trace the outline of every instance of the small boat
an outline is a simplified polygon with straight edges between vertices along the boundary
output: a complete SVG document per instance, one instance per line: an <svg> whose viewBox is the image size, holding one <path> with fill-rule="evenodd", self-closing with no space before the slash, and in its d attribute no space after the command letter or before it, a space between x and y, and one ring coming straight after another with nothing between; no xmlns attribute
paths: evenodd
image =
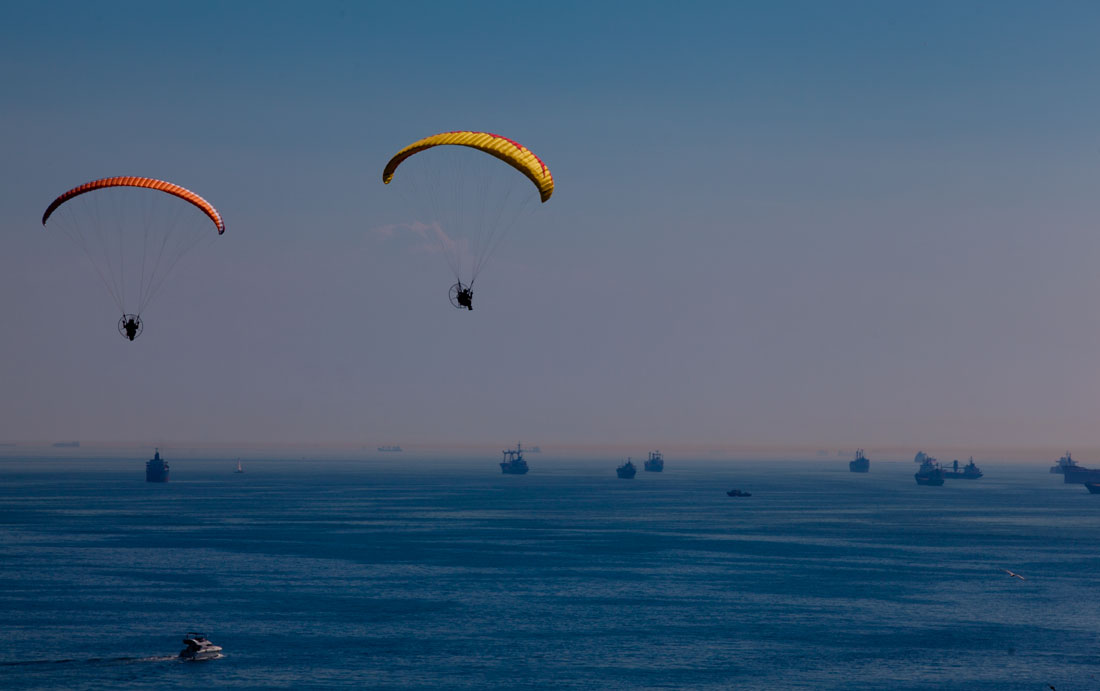
<svg viewBox="0 0 1100 691"><path fill-rule="evenodd" d="M244 473L242 465L240 460L238 458L237 467L235 473Z"/></svg>
<svg viewBox="0 0 1100 691"><path fill-rule="evenodd" d="M631 479L635 477L636 473L636 468L629 457L625 463L617 468L617 476L622 479Z"/></svg>
<svg viewBox="0 0 1100 691"><path fill-rule="evenodd" d="M749 492L738 489L730 489L726 494L731 497L748 497L753 495Z"/></svg>
<svg viewBox="0 0 1100 691"><path fill-rule="evenodd" d="M222 648L212 643L201 634L193 632L189 632L183 641L186 646L179 654L180 658L190 661L202 661L216 659L222 657Z"/></svg>

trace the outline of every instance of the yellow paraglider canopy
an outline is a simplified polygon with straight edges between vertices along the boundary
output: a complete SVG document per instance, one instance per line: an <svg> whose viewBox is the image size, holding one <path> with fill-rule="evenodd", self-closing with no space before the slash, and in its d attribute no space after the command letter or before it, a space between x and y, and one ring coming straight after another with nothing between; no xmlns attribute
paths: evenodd
<svg viewBox="0 0 1100 691"><path fill-rule="evenodd" d="M465 146L482 151L507 163L525 175L538 188L542 202L546 202L552 195L554 188L553 178L548 168L539 157L522 145L508 138L491 133L468 131L454 131L433 135L415 142L404 148L392 157L385 167L383 174L383 182L389 185L398 166L407 158L419 152L436 146L447 145Z"/></svg>

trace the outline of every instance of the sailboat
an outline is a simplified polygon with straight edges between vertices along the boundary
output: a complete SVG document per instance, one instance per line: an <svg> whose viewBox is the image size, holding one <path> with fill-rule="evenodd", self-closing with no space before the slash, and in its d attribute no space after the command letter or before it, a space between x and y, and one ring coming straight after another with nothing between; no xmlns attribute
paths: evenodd
<svg viewBox="0 0 1100 691"><path fill-rule="evenodd" d="M240 459L238 459L236 471L234 472L239 473L244 473L241 463Z"/></svg>

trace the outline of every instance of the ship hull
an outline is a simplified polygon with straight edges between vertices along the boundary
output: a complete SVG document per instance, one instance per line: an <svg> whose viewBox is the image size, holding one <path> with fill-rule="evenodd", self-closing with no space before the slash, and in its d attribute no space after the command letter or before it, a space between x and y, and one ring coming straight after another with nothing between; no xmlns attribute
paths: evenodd
<svg viewBox="0 0 1100 691"><path fill-rule="evenodd" d="M165 468L158 469L156 468L147 468L146 473L146 482L165 483L169 481L170 473L169 469Z"/></svg>
<svg viewBox="0 0 1100 691"><path fill-rule="evenodd" d="M857 473L869 473L869 461L866 460L862 462L858 461L850 461L849 466L850 472Z"/></svg>
<svg viewBox="0 0 1100 691"><path fill-rule="evenodd" d="M1086 488L1090 493L1095 494L1100 494L1100 483L1093 483L1084 483Z"/></svg>
<svg viewBox="0 0 1100 691"><path fill-rule="evenodd" d="M501 463L502 474L522 475L528 473L528 468L526 464L520 465L513 463Z"/></svg>
<svg viewBox="0 0 1100 691"><path fill-rule="evenodd" d="M646 461L644 468L645 472L663 472L663 464L652 464Z"/></svg>
<svg viewBox="0 0 1100 691"><path fill-rule="evenodd" d="M940 486L944 484L944 474L941 470L936 472L926 473L919 473L915 474L915 480L918 485L933 486Z"/></svg>
<svg viewBox="0 0 1100 691"><path fill-rule="evenodd" d="M1076 484L1095 483L1100 482L1100 470L1088 469L1075 466L1065 468L1063 474L1063 482L1066 484Z"/></svg>

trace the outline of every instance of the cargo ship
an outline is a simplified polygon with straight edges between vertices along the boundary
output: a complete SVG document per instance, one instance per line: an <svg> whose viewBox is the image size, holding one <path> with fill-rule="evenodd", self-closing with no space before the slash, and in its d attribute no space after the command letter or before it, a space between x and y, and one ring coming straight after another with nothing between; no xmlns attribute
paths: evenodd
<svg viewBox="0 0 1100 691"><path fill-rule="evenodd" d="M862 449L858 449L853 460L849 462L849 466L850 472L866 473L869 472L869 460L865 457Z"/></svg>
<svg viewBox="0 0 1100 691"><path fill-rule="evenodd" d="M617 468L617 476L622 479L631 479L635 477L636 473L636 469L629 457L625 463Z"/></svg>
<svg viewBox="0 0 1100 691"><path fill-rule="evenodd" d="M515 474L519 475L526 474L529 469L523 455L521 444L517 443L516 449L510 449L502 451L503 459L500 465L503 474Z"/></svg>
<svg viewBox="0 0 1100 691"><path fill-rule="evenodd" d="M169 481L169 466L166 461L161 458L159 454L159 449L156 449L154 457L146 462L146 482L159 482L163 483Z"/></svg>
<svg viewBox="0 0 1100 691"><path fill-rule="evenodd" d="M1063 473L1063 481L1067 484L1080 484L1100 482L1100 469L1091 469L1076 465L1065 467Z"/></svg>
<svg viewBox="0 0 1100 691"><path fill-rule="evenodd" d="M1067 468L1078 468L1077 463L1073 460L1069 451L1068 450L1054 465L1050 467L1049 472L1053 474L1063 474Z"/></svg>
<svg viewBox="0 0 1100 691"><path fill-rule="evenodd" d="M983 477L982 471L977 467L972 457L970 457L968 464L961 469L960 468L958 459L954 460L953 465L951 470L945 470L943 475L947 478L976 479Z"/></svg>
<svg viewBox="0 0 1100 691"><path fill-rule="evenodd" d="M644 470L648 472L663 472L664 463L662 454L659 451L649 452L649 456L644 465Z"/></svg>
<svg viewBox="0 0 1100 691"><path fill-rule="evenodd" d="M401 452L404 450L398 445L386 445L377 447L378 452Z"/></svg>
<svg viewBox="0 0 1100 691"><path fill-rule="evenodd" d="M934 457L926 456L925 460L918 471L914 476L918 485L939 486L944 484L944 470L939 465Z"/></svg>

